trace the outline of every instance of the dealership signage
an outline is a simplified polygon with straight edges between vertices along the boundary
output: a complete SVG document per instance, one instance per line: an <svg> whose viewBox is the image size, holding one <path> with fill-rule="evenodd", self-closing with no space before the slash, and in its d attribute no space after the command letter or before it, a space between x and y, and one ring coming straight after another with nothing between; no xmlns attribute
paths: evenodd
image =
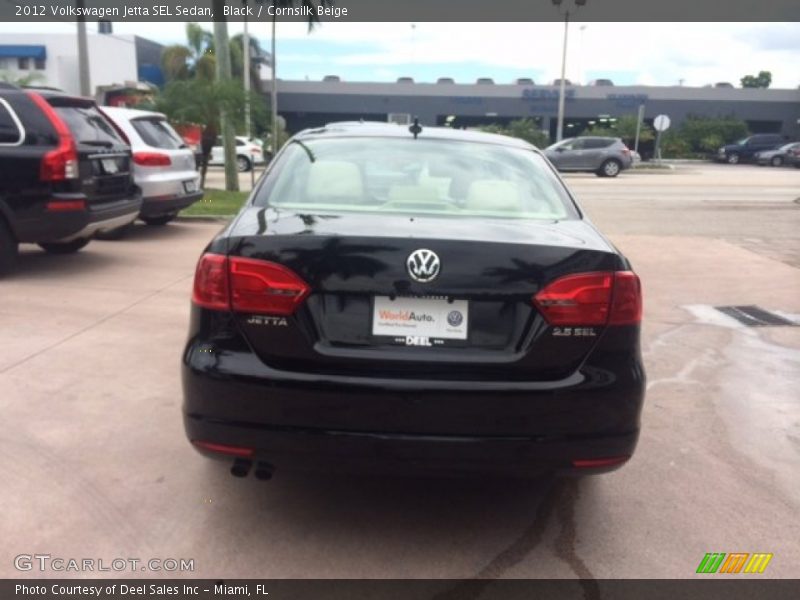
<svg viewBox="0 0 800 600"><path fill-rule="evenodd" d="M559 90L532 88L527 88L522 91L522 99L527 101L536 102L557 102L559 97ZM565 92L565 101L573 101L575 97L575 89L567 89Z"/></svg>

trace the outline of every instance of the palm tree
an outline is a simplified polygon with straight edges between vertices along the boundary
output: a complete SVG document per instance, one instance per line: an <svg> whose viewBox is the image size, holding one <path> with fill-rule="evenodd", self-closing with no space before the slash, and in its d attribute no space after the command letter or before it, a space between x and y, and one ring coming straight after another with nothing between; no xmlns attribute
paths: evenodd
<svg viewBox="0 0 800 600"><path fill-rule="evenodd" d="M45 78L39 73L35 73L35 72L22 76L13 75L9 73L4 72L0 74L0 80L21 87L29 86L41 82Z"/></svg>
<svg viewBox="0 0 800 600"><path fill-rule="evenodd" d="M271 26L271 47L272 69L272 77L270 93L271 119L272 155L275 155L279 149L279 144L280 140L277 107L277 68L276 45L276 31L277 17L273 15ZM316 8L313 0L299 0L299 3L302 7L309 8L308 29L310 33L319 21L317 15ZM293 7L298 4L298 0L273 0L273 4L276 9L281 8ZM318 5L324 7L333 5L334 0L317 0Z"/></svg>
<svg viewBox="0 0 800 600"><path fill-rule="evenodd" d="M166 47L162 52L161 62L166 81L185 80L196 76L208 80L213 80L215 71L213 35L197 23L189 22L186 26L187 45L177 44Z"/></svg>

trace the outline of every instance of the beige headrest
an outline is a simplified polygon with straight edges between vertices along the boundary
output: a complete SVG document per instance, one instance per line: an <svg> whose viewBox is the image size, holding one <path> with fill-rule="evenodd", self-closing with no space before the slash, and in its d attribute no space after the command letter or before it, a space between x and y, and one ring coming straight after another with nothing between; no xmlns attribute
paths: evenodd
<svg viewBox="0 0 800 600"><path fill-rule="evenodd" d="M486 179L473 181L469 188L465 205L465 209L492 212L502 211L513 212L518 212L522 210L522 205L519 187L515 183L503 180Z"/></svg>
<svg viewBox="0 0 800 600"><path fill-rule="evenodd" d="M328 198L332 197L341 198L347 197L361 199L364 194L364 189L362 175L357 165L349 161L326 160L317 160L310 165L306 189L307 197L312 198Z"/></svg>

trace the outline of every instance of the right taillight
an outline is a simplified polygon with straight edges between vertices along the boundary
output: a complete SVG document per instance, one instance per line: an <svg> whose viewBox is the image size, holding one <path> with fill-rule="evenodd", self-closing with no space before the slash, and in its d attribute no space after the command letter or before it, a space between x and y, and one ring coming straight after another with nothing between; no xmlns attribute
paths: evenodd
<svg viewBox="0 0 800 600"><path fill-rule="evenodd" d="M267 261L237 257L227 257L210 253L202 256L197 266L193 292L193 302L205 308L253 314L260 314L286 316L291 315L310 293L310 288L302 279L289 269L281 265Z"/></svg>
<svg viewBox="0 0 800 600"><path fill-rule="evenodd" d="M549 284L534 296L533 302L550 325L558 326L588 326L637 324L641 321L642 306L639 279L633 272L594 272L569 275L557 279Z"/></svg>
<svg viewBox="0 0 800 600"><path fill-rule="evenodd" d="M641 322L643 306L640 279L635 273L628 271L615 272L613 295L609 318L609 325L626 325L637 324Z"/></svg>
<svg viewBox="0 0 800 600"><path fill-rule="evenodd" d="M40 108L51 124L56 132L59 143L55 149L47 152L43 157L40 166L40 180L53 182L78 178L79 171L77 151L74 139L68 127L51 106L41 95L34 92L27 92L28 96Z"/></svg>

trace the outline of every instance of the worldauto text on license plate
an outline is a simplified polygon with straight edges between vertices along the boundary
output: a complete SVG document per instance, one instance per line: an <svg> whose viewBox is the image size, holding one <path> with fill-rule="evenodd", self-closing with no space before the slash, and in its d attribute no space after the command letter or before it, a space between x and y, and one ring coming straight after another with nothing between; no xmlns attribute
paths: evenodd
<svg viewBox="0 0 800 600"><path fill-rule="evenodd" d="M379 336L415 336L432 338L466 340L468 328L468 302L464 300L449 301L444 298L408 298L398 297L394 299L377 295L374 299L372 334Z"/></svg>

